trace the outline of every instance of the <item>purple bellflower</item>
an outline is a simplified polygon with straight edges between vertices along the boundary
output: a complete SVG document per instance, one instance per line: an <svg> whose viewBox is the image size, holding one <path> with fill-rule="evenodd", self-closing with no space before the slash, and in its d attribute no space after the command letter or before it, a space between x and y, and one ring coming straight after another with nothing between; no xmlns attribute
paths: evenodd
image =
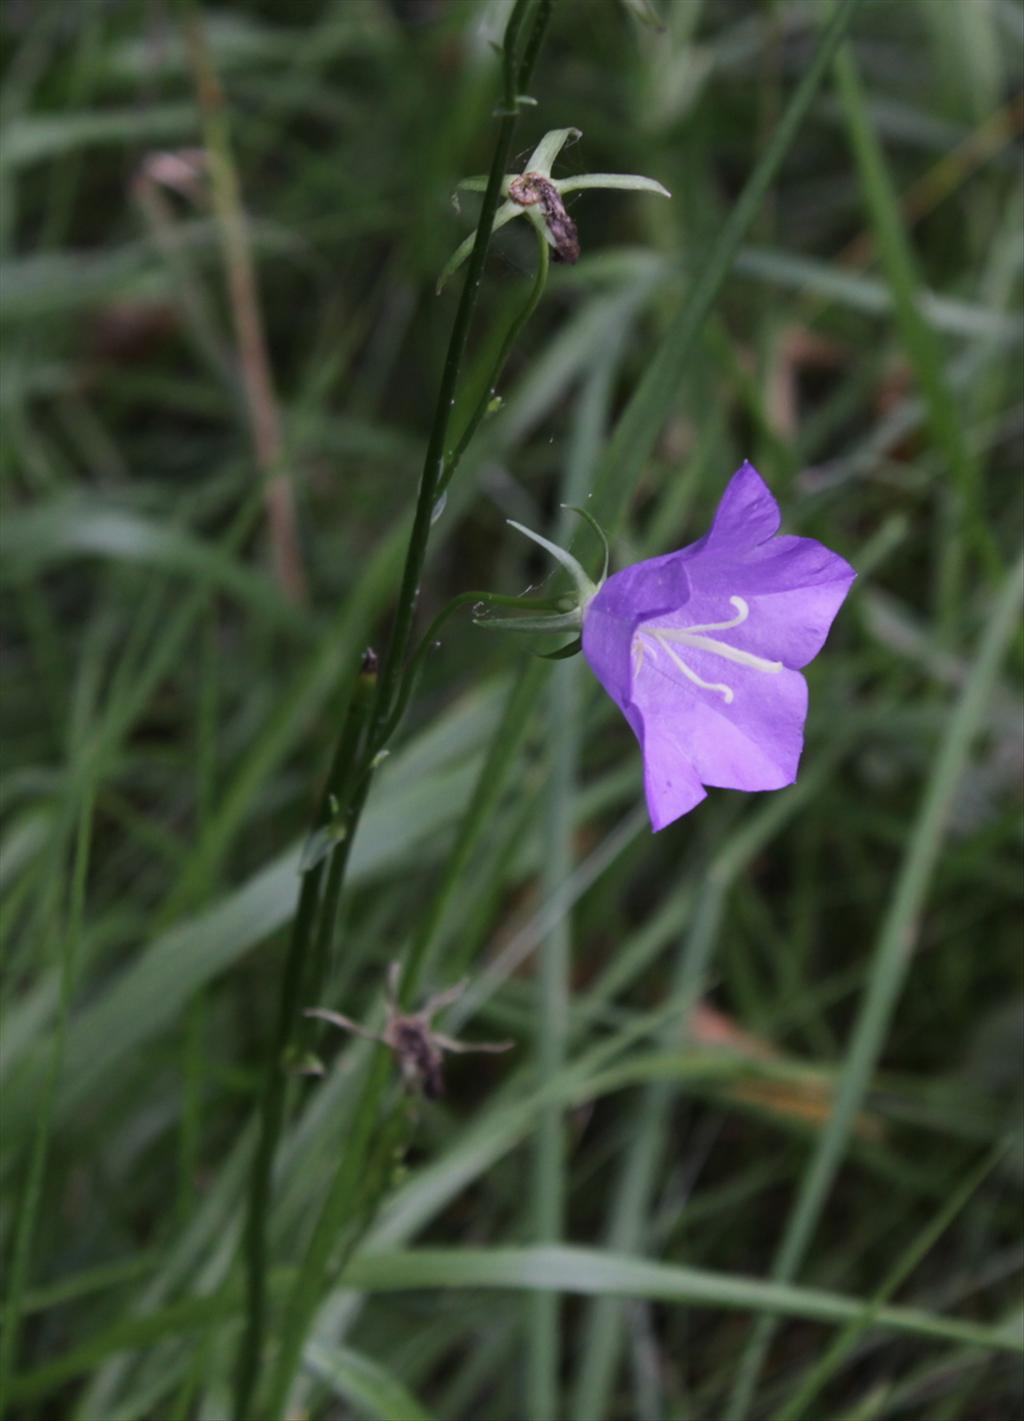
<svg viewBox="0 0 1024 1421"><path fill-rule="evenodd" d="M705 786L751 791L774 790L795 782L807 709L807 684L800 672L818 653L857 573L844 559L813 539L779 535L779 505L749 461L733 475L720 502L708 534L682 550L638 563L609 577L582 606L582 650L599 681L624 714L643 750L646 799L654 831L664 828L706 798Z"/></svg>

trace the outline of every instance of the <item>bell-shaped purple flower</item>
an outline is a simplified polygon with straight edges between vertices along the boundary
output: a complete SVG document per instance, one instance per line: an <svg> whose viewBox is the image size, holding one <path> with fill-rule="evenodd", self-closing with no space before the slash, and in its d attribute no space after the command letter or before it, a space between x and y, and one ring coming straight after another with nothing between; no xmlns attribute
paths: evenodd
<svg viewBox="0 0 1024 1421"><path fill-rule="evenodd" d="M647 805L655 832L670 824L705 798L705 786L754 791L778 789L795 781L807 709L807 685L799 671L816 656L856 575L850 564L815 540L777 534L780 518L777 502L753 466L745 462L727 486L708 534L680 551L637 564L609 577L584 608L582 649L600 682L625 715L643 750Z"/></svg>

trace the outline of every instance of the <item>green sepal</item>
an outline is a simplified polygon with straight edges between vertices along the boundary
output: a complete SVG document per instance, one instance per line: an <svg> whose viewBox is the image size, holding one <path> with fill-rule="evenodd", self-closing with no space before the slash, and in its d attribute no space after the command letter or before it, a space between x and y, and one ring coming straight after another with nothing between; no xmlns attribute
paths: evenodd
<svg viewBox="0 0 1024 1421"><path fill-rule="evenodd" d="M506 523L546 550L569 574L576 586L580 607L586 606L597 592L598 588L589 578L577 559L564 549L551 541L514 520L508 519Z"/></svg>
<svg viewBox="0 0 1024 1421"><path fill-rule="evenodd" d="M573 611L565 613L554 613L547 616L530 616L510 618L474 618L474 625L486 629L529 633L579 631L581 624L581 615L578 608Z"/></svg>
<svg viewBox="0 0 1024 1421"><path fill-rule="evenodd" d="M582 651L582 637L577 637L560 649L550 652L533 652L540 658L554 661L572 658Z"/></svg>
<svg viewBox="0 0 1024 1421"><path fill-rule="evenodd" d="M652 193L671 199L671 192L659 182L639 175L612 173L586 173L558 181L558 191L562 194L591 189L634 191Z"/></svg>
<svg viewBox="0 0 1024 1421"><path fill-rule="evenodd" d="M603 567L598 583L598 589L607 578L610 559L610 550L607 536L603 528L590 512L581 506L567 504L562 507L577 514L589 524L602 544L603 552Z"/></svg>

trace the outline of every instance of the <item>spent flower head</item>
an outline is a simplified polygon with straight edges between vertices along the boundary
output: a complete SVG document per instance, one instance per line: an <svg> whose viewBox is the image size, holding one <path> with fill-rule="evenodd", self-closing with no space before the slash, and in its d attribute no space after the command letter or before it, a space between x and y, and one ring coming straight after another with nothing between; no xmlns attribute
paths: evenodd
<svg viewBox="0 0 1024 1421"><path fill-rule="evenodd" d="M572 264L579 258L580 250L577 229L564 204L565 194L592 188L645 191L670 197L668 190L655 180L638 175L607 173L587 173L554 180L551 171L556 158L565 144L581 137L580 129L567 128L550 131L542 138L519 174L508 174L502 179L501 191L506 200L496 211L491 231L496 231L517 217L525 216L554 251L556 259ZM473 232L457 248L441 273L437 285L438 292L469 255L475 240ZM473 177L458 184L462 190L483 191L488 183L485 177Z"/></svg>
<svg viewBox="0 0 1024 1421"><path fill-rule="evenodd" d="M411 1092L421 1092L430 1099L440 1098L444 1094L443 1053L500 1053L512 1048L513 1042L465 1042L440 1033L433 1028L433 1017L458 1000L468 984L468 979L430 997L418 1012L402 1012L399 1002L400 963L392 962L387 981L387 1018L382 1032L373 1031L334 1011L322 1008L307 1008L303 1015L323 1020L348 1032L381 1044L391 1050L400 1068L404 1084Z"/></svg>

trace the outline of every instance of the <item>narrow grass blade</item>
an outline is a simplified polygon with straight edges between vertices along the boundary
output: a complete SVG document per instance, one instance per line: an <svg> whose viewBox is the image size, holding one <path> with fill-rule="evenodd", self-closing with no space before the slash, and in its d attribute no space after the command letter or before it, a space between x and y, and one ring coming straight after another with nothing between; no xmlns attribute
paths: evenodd
<svg viewBox="0 0 1024 1421"><path fill-rule="evenodd" d="M86 501L77 498L52 501L42 506L6 512L0 532L0 560L6 580L36 575L52 564L72 560L76 555L139 563L151 569L160 568L222 589L272 624L284 627L299 635L310 626L276 592L267 578L248 569L225 547L198 538L186 529L167 526L126 509L98 507L95 495Z"/></svg>
<svg viewBox="0 0 1024 1421"><path fill-rule="evenodd" d="M351 1263L346 1283L354 1288L390 1292L424 1288L459 1289L474 1287L486 1289L520 1288L567 1291L576 1294L643 1298L702 1308L763 1312L775 1315L799 1317L824 1324L841 1324L861 1317L865 1302L829 1292L638 1259L603 1251L565 1246L493 1250L429 1249L361 1256ZM917 1309L885 1307L878 1312L875 1325L911 1336L983 1347L992 1351L1024 1355L1021 1339L1009 1337L1004 1329L946 1317Z"/></svg>
<svg viewBox="0 0 1024 1421"><path fill-rule="evenodd" d="M1000 559L978 504L978 472L969 451L957 406L949 391L938 341L920 306L922 291L883 152L870 122L856 64L848 47L838 53L835 68L838 91L885 273L891 290L897 321L926 406L927 423L933 440L949 463L955 487L943 500L941 603L947 637L955 635L963 603L962 564L964 540L969 539L990 575L1000 571Z"/></svg>
<svg viewBox="0 0 1024 1421"><path fill-rule="evenodd" d="M554 668L547 688L545 740L549 764L544 806L544 844L541 889L544 902L553 900L563 889L573 871L574 802L580 733L580 665L572 663ZM572 915L569 909L551 923L540 945L536 980L538 1029L535 1055L538 1081L551 1080L565 1067L570 1033L570 1001L572 950ZM532 1235L539 1243L560 1242L565 1225L566 1175L566 1145L563 1111L555 1101L543 1110L538 1125L533 1161ZM559 1396L561 1357L561 1307L556 1293L531 1298L529 1310L526 1397L528 1413L538 1421L555 1421L562 1414ZM619 350L614 342L608 358L597 363L584 388L562 490L563 500L570 500L589 480L610 398L610 375ZM563 506L557 537L564 540L570 521Z"/></svg>
<svg viewBox="0 0 1024 1421"><path fill-rule="evenodd" d="M774 798L759 811L742 830L730 836L701 881L691 926L683 939L676 966L671 996L684 1003L681 1021L673 1018L665 1045L678 1053L686 1038L686 1018L707 975L715 951L722 914L730 886L749 863L817 793L839 750L835 747L832 761L821 761L787 795ZM615 1252L643 1249L653 1190L664 1155L670 1112L679 1090L676 1082L657 1082L647 1089L636 1111L636 1125L618 1182L607 1233L607 1246ZM611 1298L599 1298L586 1317L571 1410L574 1421L598 1421L606 1415L624 1340L624 1322L621 1302Z"/></svg>
<svg viewBox="0 0 1024 1421"><path fill-rule="evenodd" d="M662 1263L585 1248L552 1246L535 1248L402 1250L361 1255L349 1262L344 1285L368 1293L401 1293L428 1290L533 1290L644 1299L693 1308L759 1313L835 1326L858 1321L864 1314L865 1301L826 1291ZM11 1397L20 1403L41 1397L110 1356L147 1347L175 1337L188 1336L235 1318L241 1299L237 1292L183 1300L143 1317L129 1317L63 1357L17 1379ZM958 1344L1016 1356L1024 1356L1024 1342L1001 1325L989 1326L912 1308L883 1307L873 1320L878 1329L924 1340ZM275 1291L287 1283L285 1275L274 1277Z"/></svg>
<svg viewBox="0 0 1024 1421"><path fill-rule="evenodd" d="M1005 651L1013 634L1024 585L1024 562L1022 558L1007 578L989 618L975 662L935 758L887 912L879 932L866 989L838 1085L834 1110L807 1167L772 1270L776 1282L788 1282L799 1269L842 1161L854 1123L877 1062L910 963L919 917L942 845L954 793L991 694ZM774 1330L770 1318L759 1321L744 1352L727 1412L729 1421L742 1421L749 1416L759 1374Z"/></svg>
<svg viewBox="0 0 1024 1421"><path fill-rule="evenodd" d="M393 1421L399 1417L404 1421L430 1421L430 1414L397 1378L379 1363L364 1354L347 1349L334 1349L312 1340L304 1349L304 1364L341 1400L375 1421Z"/></svg>
<svg viewBox="0 0 1024 1421"><path fill-rule="evenodd" d="M607 529L616 526L676 397L698 334L775 177L844 38L860 0L842 0L757 165L736 202L705 265L689 289L678 316L670 322L668 332L616 426L595 480L591 510Z"/></svg>
<svg viewBox="0 0 1024 1421"><path fill-rule="evenodd" d="M880 1289L865 1309L862 1317L847 1324L806 1376L795 1394L776 1415L773 1421L799 1421L835 1372L848 1356L865 1330L870 1327L887 1300L910 1273L923 1259L961 1211L1004 1153L1001 1149L983 1161L953 1193L937 1214L901 1253Z"/></svg>
<svg viewBox="0 0 1024 1421"><path fill-rule="evenodd" d="M36 1224L42 1199L59 1082L64 1065L69 1020L76 981L77 955L82 933L88 866L92 842L94 795L90 787L83 794L79 809L66 929L63 935L59 1018L36 1120L24 1189L19 1203L0 1345L0 1419L6 1412L16 1362L22 1311L30 1273Z"/></svg>
<svg viewBox="0 0 1024 1421"><path fill-rule="evenodd" d="M371 1066L346 1143L345 1157L333 1180L305 1252L284 1317L277 1356L269 1381L269 1408L272 1413L283 1409L310 1322L322 1295L333 1249L346 1221L350 1220L356 1195L363 1188L367 1149L380 1124L381 1102L390 1067L386 1052L378 1052ZM523 670L511 694L479 775L437 888L418 922L416 936L405 958L400 989L401 1000L407 1007L415 995L426 960L478 833L497 800L529 723L529 712L548 667L544 662L532 661Z"/></svg>

